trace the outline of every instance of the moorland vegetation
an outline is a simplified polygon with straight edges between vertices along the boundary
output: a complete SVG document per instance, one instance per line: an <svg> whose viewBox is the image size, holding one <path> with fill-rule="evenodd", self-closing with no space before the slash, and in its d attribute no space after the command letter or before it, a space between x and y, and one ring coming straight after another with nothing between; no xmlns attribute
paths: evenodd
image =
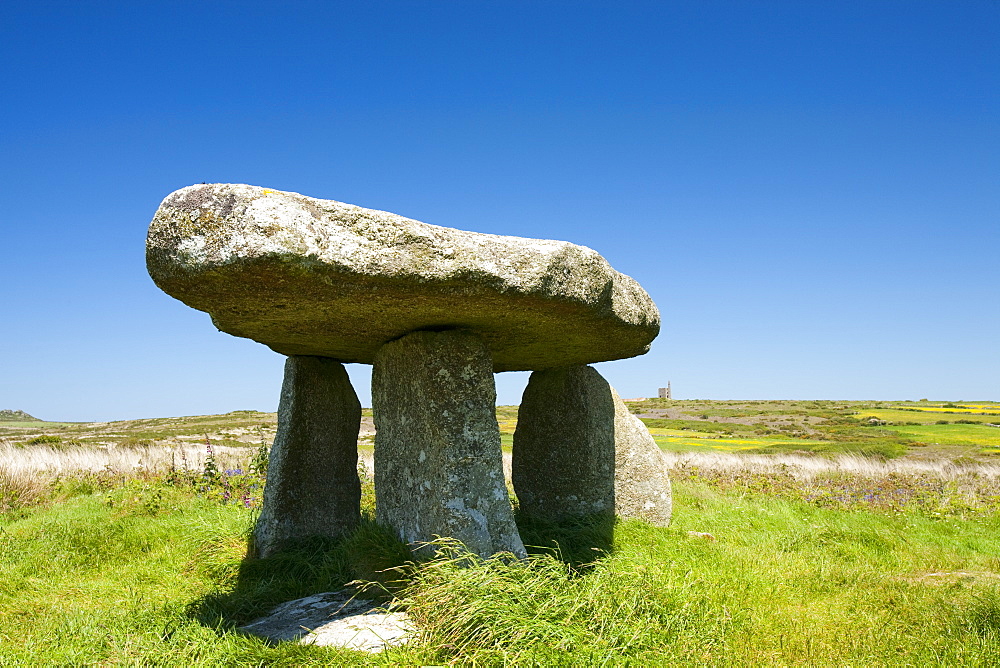
<svg viewBox="0 0 1000 668"><path fill-rule="evenodd" d="M1000 432L1000 404L981 402L728 402L645 400L630 403L671 460L675 519L667 529L632 520L608 528L602 519L554 527L519 521L531 554L526 564L470 560L446 546L437 560L412 564L404 547L374 523L370 432L360 438L366 522L343 541L307 543L263 561L243 559L266 473L266 453L275 431L275 414L240 411L224 415L98 423L2 422L0 435L0 664L364 665L377 664L546 665L799 665L995 664L1000 656ZM422 632L416 644L375 655L292 644L271 645L237 631L238 626L291 598L349 586L405 608ZM507 451L516 422L516 406L496 410Z"/></svg>
<svg viewBox="0 0 1000 668"><path fill-rule="evenodd" d="M21 410L2 409L4 410L0 410L0 422L37 422L41 420L32 416Z"/></svg>

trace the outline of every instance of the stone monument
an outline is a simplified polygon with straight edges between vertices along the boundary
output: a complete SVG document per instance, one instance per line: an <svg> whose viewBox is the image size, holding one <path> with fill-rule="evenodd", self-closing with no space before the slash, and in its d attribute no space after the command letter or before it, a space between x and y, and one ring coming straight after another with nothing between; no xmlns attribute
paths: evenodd
<svg viewBox="0 0 1000 668"><path fill-rule="evenodd" d="M502 551L524 556L503 478L493 372L533 370L515 444L515 490L531 513L552 511L561 516L609 513L644 516L661 524L669 520L669 485L661 452L590 364L644 354L659 331L659 312L636 281L613 270L596 251L566 242L481 234L426 224L386 212L243 184L201 184L180 189L164 199L149 227L146 264L155 283L171 296L209 314L219 330L257 341L288 357L264 505L254 538L259 556L271 554L287 541L311 535L338 536L356 524L358 518L357 439L360 410L342 363L372 363L377 517L416 549L437 535L456 538L482 557ZM554 435L560 420L593 426L594 436L578 446ZM553 460L554 476L524 473L551 450L571 449ZM585 448L587 456L569 466L573 447Z"/></svg>
<svg viewBox="0 0 1000 668"><path fill-rule="evenodd" d="M613 514L624 517L641 517L663 527L670 522L672 501L669 479L665 473L662 453L641 421L631 413L615 391L599 373L590 366L576 365L532 372L520 406L513 447L512 480L522 513L555 520L577 518L600 514Z"/></svg>

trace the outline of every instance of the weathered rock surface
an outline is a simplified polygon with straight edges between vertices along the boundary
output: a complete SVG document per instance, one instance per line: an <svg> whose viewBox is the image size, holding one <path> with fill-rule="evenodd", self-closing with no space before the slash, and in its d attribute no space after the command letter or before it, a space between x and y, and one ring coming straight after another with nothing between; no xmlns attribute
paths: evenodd
<svg viewBox="0 0 1000 668"><path fill-rule="evenodd" d="M357 470L358 459L357 441L361 419L361 406L343 365L332 359L307 356L291 356L286 360L284 379L278 409L278 430L270 453L263 505L254 532L256 556L265 557L276 551L287 541L313 536L336 537L356 526L360 519L360 483Z"/></svg>
<svg viewBox="0 0 1000 668"><path fill-rule="evenodd" d="M643 423L632 415L615 391L596 370L588 366L571 366L532 372L520 405L512 455L512 481L521 512L533 516L557 520L611 512L622 517L642 517L657 525L668 525L671 514L671 494L666 461Z"/></svg>
<svg viewBox="0 0 1000 668"><path fill-rule="evenodd" d="M495 416L495 388L488 348L480 337L468 331L453 330L441 332L419 331L385 345L375 356L372 378L372 397L376 428L374 457L376 509L379 522L393 528L403 541L419 546L437 536L456 538L472 552L485 557L502 551L522 557L526 554L515 524L503 474L499 429Z"/></svg>
<svg viewBox="0 0 1000 668"><path fill-rule="evenodd" d="M480 234L426 224L389 213L247 185L205 184L178 189L163 201L150 226L147 241L147 265L154 282L167 293L197 309L208 312L219 330L261 342L282 354L330 357L341 361L371 363L381 345L414 330L449 327L472 329L488 343L495 371L535 369L631 357L645 353L659 329L659 314L651 299L634 280L613 270L595 250L565 242Z"/></svg>
<svg viewBox="0 0 1000 668"><path fill-rule="evenodd" d="M667 463L663 453L641 420L630 412L615 390L608 385L613 397L615 407L614 422L615 454L615 515L626 518L641 518L657 526L667 526L671 520L672 510L672 496Z"/></svg>
<svg viewBox="0 0 1000 668"><path fill-rule="evenodd" d="M521 513L556 520L599 513L613 513L615 502L615 407L610 388L595 370L587 366L572 366L533 372L530 377L519 408L512 455L512 481Z"/></svg>
<svg viewBox="0 0 1000 668"><path fill-rule="evenodd" d="M415 634L415 629L405 613L391 611L368 600L351 598L350 592L343 591L318 594L279 605L266 616L255 620L240 629L275 642L296 641L305 644L340 647L375 653L382 651L386 646L406 644Z"/></svg>

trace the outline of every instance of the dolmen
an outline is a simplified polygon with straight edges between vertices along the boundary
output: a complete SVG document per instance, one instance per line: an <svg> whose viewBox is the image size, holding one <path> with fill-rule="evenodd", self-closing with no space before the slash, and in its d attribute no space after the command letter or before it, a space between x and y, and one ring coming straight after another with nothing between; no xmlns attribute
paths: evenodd
<svg viewBox="0 0 1000 668"><path fill-rule="evenodd" d="M459 540L471 553L525 555L503 473L494 372L532 370L519 413L512 454L512 482L521 514L554 520L616 514L664 525L670 521L671 497L664 457L645 428L590 363L642 355L659 332L658 308L636 281L614 270L595 250L565 242L483 234L431 225L386 212L249 185L203 184L182 188L164 199L148 229L147 270L161 290L209 316L220 331L261 342L287 358L261 513L253 537L255 555L266 557L290 542L312 536L338 537L361 521L357 442L362 410L343 364L372 364L376 517L420 554L438 536Z"/></svg>

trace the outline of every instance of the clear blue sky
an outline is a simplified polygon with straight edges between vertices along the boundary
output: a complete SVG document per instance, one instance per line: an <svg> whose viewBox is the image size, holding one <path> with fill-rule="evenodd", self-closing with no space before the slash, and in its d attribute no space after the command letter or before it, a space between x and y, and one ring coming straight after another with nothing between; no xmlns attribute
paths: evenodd
<svg viewBox="0 0 1000 668"><path fill-rule="evenodd" d="M1000 399L1000 3L994 1L680 2L33 2L0 2L0 287L0 405L52 420L96 420L276 408L283 359L260 344L218 333L207 317L158 291L143 267L145 228L164 195L196 182L243 182L382 209L441 225L494 233L570 240L594 248L647 289L662 311L664 327L648 356L597 366L624 397L650 396L670 379L679 398ZM499 375L500 402L517 403L526 374ZM362 403L370 406L367 367L351 366Z"/></svg>

